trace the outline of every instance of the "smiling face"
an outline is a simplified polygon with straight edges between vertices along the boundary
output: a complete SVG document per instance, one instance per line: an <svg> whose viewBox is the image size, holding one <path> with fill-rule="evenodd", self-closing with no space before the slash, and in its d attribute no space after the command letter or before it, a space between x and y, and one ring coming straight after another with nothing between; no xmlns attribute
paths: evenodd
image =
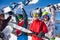
<svg viewBox="0 0 60 40"><path fill-rule="evenodd" d="M23 16L24 15L20 14L18 16L19 21L22 21L23 20Z"/></svg>
<svg viewBox="0 0 60 40"><path fill-rule="evenodd" d="M47 21L49 20L49 16L48 15L44 15L43 18L46 22Z"/></svg>
<svg viewBox="0 0 60 40"><path fill-rule="evenodd" d="M1 14L0 17L0 19L4 19L4 14Z"/></svg>
<svg viewBox="0 0 60 40"><path fill-rule="evenodd" d="M23 19L24 18L20 18L19 21L21 22Z"/></svg>

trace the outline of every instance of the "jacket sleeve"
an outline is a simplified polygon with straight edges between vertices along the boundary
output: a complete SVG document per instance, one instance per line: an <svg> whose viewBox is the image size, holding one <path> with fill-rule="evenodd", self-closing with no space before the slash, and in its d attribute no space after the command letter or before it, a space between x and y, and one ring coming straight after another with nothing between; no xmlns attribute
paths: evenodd
<svg viewBox="0 0 60 40"><path fill-rule="evenodd" d="M51 14L51 19L50 19L52 23L55 23L55 18L56 16L54 8L51 8L51 12L52 16Z"/></svg>
<svg viewBox="0 0 60 40"><path fill-rule="evenodd" d="M48 29L45 23L43 21L42 23L42 28L43 26L42 31L43 33L47 33L48 31Z"/></svg>
<svg viewBox="0 0 60 40"><path fill-rule="evenodd" d="M6 23L8 23L10 20L12 16L10 16L6 19Z"/></svg>
<svg viewBox="0 0 60 40"><path fill-rule="evenodd" d="M3 20L2 30L1 28L2 31L8 24L11 18L11 16L7 17L9 18Z"/></svg>
<svg viewBox="0 0 60 40"><path fill-rule="evenodd" d="M23 17L24 21L24 25L22 25L26 28L27 28L28 20L27 14L26 13L23 7L22 9Z"/></svg>
<svg viewBox="0 0 60 40"><path fill-rule="evenodd" d="M32 31L33 29L32 25L33 25L31 22L29 30Z"/></svg>

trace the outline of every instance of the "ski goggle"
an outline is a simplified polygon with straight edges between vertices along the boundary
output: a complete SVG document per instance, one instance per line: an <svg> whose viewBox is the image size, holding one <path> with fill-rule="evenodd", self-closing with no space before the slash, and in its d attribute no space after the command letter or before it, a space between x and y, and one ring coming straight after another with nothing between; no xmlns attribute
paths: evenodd
<svg viewBox="0 0 60 40"><path fill-rule="evenodd" d="M49 16L48 15L44 15L43 18L48 18Z"/></svg>
<svg viewBox="0 0 60 40"><path fill-rule="evenodd" d="M33 17L38 17L38 15L39 14L35 13L34 12Z"/></svg>

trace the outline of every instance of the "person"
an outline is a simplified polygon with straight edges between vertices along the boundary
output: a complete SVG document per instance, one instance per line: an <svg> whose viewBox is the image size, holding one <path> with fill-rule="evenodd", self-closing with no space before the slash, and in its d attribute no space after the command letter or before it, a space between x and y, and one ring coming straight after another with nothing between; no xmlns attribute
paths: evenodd
<svg viewBox="0 0 60 40"><path fill-rule="evenodd" d="M18 26L22 26L24 23L23 19L23 15L21 14L19 14L18 19L19 19ZM16 33L18 37L21 33L21 31L17 29L16 28Z"/></svg>
<svg viewBox="0 0 60 40"><path fill-rule="evenodd" d="M3 37L2 35L3 38L7 37L5 31L4 30L6 29L9 22L11 18L11 14L7 19L4 19L4 14L0 9L0 33L2 33ZM5 39L4 38L4 40L5 40Z"/></svg>
<svg viewBox="0 0 60 40"><path fill-rule="evenodd" d="M23 26L21 27L27 28L28 24L28 19L27 21L28 18L24 8L23 9L23 5L21 9L22 10L22 14L18 15L18 17L19 21L18 26ZM16 30L16 32L18 36L17 40L21 40L19 39L24 40L28 40L28 36L27 33L22 32L18 30ZM21 34L20 35L20 33L21 33Z"/></svg>
<svg viewBox="0 0 60 40"><path fill-rule="evenodd" d="M53 5L48 6L50 7L50 11L52 15L51 14L51 19L48 14L50 14L46 11L45 10L42 14L43 18L43 20L47 26L48 27L48 31L50 31L45 35L48 37L52 40L54 38L55 34L54 35L55 25L55 9Z"/></svg>
<svg viewBox="0 0 60 40"><path fill-rule="evenodd" d="M30 34L32 36L32 40L43 40L41 35L39 38L39 34L42 35L43 35L48 32L47 26L46 25L43 21L39 19L38 13L34 13L33 16L33 21L30 25L30 30L34 33ZM38 36L37 37L37 35L38 35Z"/></svg>

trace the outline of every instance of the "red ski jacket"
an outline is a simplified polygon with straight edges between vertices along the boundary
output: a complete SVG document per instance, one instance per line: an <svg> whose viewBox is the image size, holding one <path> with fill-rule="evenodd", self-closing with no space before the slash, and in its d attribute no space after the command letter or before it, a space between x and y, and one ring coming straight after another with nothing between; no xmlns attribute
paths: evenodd
<svg viewBox="0 0 60 40"><path fill-rule="evenodd" d="M38 19L36 20L32 21L34 22L30 25L30 30L34 32L39 34L42 30L43 33L47 33L48 31L47 27L44 22ZM32 40L44 40L42 38L38 38L36 35L32 35Z"/></svg>

